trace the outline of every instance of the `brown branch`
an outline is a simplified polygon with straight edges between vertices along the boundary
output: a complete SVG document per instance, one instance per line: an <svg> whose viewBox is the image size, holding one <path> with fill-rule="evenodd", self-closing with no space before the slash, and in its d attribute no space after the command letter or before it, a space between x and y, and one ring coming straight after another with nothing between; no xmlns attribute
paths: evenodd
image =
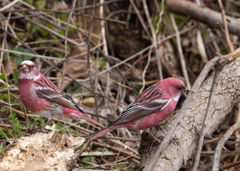
<svg viewBox="0 0 240 171"><path fill-rule="evenodd" d="M219 169L227 169L235 166L240 164L240 161L236 161L236 162L229 164L225 165Z"/></svg>
<svg viewBox="0 0 240 171"><path fill-rule="evenodd" d="M220 0L218 0L219 5L221 10L222 18L224 26L225 32L224 30L226 40L228 44L228 46L230 50L230 52L233 52L234 50L233 45L230 39L229 35L228 28L226 20L226 18L224 10L222 3L222 1Z"/></svg>
<svg viewBox="0 0 240 171"><path fill-rule="evenodd" d="M71 12L71 8L70 10L61 10L63 11L59 10L45 9L27 9L23 10L8 10L0 11L0 13L4 13L17 12L25 12L34 11L32 12L41 11L49 12L58 13L69 13ZM124 1L122 0L111 0L107 1L103 3L99 3L95 5L97 7L101 6L102 5L108 4L119 1ZM76 8L75 7L74 11L85 9L92 8L95 7L92 5L87 5L87 6ZM74 13L72 14L76 14L78 13Z"/></svg>
<svg viewBox="0 0 240 171"><path fill-rule="evenodd" d="M127 23L123 21L120 21L112 19L98 17L94 17L94 19L101 20L103 20L117 23L125 25L127 25ZM18 16L12 17L8 20L20 19L27 17L42 17L40 16L44 14L29 14L31 15ZM73 13L74 15L78 15L84 17L89 18L92 16L88 15L79 13ZM2 21L7 20L7 18L1 18L0 21ZM56 11L60 13L62 12L60 11ZM23 10L17 10L19 11L23 11ZM25 10L24 11L28 11L29 10ZM55 13L54 10L53 13ZM66 13L68 13L67 11Z"/></svg>
<svg viewBox="0 0 240 171"><path fill-rule="evenodd" d="M206 24L211 27L219 29L219 28L216 23L218 22L222 24L223 26L223 23L221 13L217 12L205 7L200 7L196 4L192 2L188 1L181 1L171 0L167 0L166 3L168 7L168 8L171 12L185 16L191 16L191 18L195 20ZM240 25L238 21L232 17L226 16L226 19L230 21L230 22L227 23L229 30L229 32L238 35L240 35Z"/></svg>

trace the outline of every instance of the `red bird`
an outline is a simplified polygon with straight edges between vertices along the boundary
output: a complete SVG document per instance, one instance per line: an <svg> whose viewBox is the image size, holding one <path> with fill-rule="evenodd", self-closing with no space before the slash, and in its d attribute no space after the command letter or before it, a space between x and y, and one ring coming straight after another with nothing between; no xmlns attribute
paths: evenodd
<svg viewBox="0 0 240 171"><path fill-rule="evenodd" d="M176 78L168 78L163 80L162 80L149 87L138 96L135 101L130 104L111 125L96 132L87 136L90 139L94 139L106 133L115 129L124 127L137 130L146 129L150 128L155 126L168 117L174 111L182 92L182 91L186 90L186 86L185 86L184 82ZM160 141L156 137L151 134L149 130L147 131L155 140Z"/></svg>
<svg viewBox="0 0 240 171"><path fill-rule="evenodd" d="M45 126L53 117L57 116L74 117L78 117L84 119L102 127L102 125L86 116L83 112L71 98L70 96L66 95L60 91L58 87L53 83L39 71L34 62L26 60L21 63L18 80L18 85L20 98L23 103L28 109L37 114L41 116L45 117L49 119Z"/></svg>

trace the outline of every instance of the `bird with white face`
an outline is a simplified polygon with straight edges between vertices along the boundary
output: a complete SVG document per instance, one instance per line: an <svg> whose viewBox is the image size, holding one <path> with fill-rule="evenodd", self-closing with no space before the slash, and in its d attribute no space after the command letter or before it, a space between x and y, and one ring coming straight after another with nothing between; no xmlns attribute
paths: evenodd
<svg viewBox="0 0 240 171"><path fill-rule="evenodd" d="M45 117L49 119L45 126L53 118L58 116L73 117L77 117L91 122L102 127L102 125L90 118L86 116L83 112L72 99L71 97L67 95L60 91L60 89L39 71L34 62L28 60L24 60L21 64L19 72L18 83L19 92L20 98L23 103L28 109L37 114L41 116Z"/></svg>

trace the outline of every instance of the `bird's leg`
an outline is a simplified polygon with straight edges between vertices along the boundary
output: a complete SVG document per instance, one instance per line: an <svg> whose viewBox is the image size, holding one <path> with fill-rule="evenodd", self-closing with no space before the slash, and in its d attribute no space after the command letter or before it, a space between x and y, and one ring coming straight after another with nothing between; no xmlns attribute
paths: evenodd
<svg viewBox="0 0 240 171"><path fill-rule="evenodd" d="M159 145L161 143L160 140L155 137L150 131L150 129L147 129L146 132L153 137L153 139L157 141L158 143L159 141Z"/></svg>
<svg viewBox="0 0 240 171"><path fill-rule="evenodd" d="M48 119L48 120L45 124L45 125L39 128L34 129L33 132L34 134L38 132L44 132L49 133L47 132L52 131L44 128L52 121L52 119Z"/></svg>

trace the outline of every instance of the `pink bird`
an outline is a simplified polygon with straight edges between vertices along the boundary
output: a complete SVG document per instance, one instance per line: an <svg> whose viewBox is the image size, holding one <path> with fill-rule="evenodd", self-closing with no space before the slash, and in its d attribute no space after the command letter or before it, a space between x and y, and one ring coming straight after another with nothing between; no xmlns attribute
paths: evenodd
<svg viewBox="0 0 240 171"><path fill-rule="evenodd" d="M18 85L20 98L23 103L28 109L37 114L41 116L45 117L49 119L44 127L47 125L52 118L56 116L75 117L81 118L91 122L102 127L102 125L86 116L84 113L71 98L71 97L67 95L60 91L58 87L53 83L39 71L34 62L26 60L21 63L18 80Z"/></svg>
<svg viewBox="0 0 240 171"><path fill-rule="evenodd" d="M162 121L166 119L174 111L182 92L182 91L186 90L186 86L185 86L184 82L176 78L167 78L156 83L149 87L138 96L135 101L130 104L111 125L96 132L87 136L90 139L94 139L104 134L117 128L122 128L124 127L137 130L148 129L148 132L155 140L160 141L150 132L148 128L154 127Z"/></svg>

